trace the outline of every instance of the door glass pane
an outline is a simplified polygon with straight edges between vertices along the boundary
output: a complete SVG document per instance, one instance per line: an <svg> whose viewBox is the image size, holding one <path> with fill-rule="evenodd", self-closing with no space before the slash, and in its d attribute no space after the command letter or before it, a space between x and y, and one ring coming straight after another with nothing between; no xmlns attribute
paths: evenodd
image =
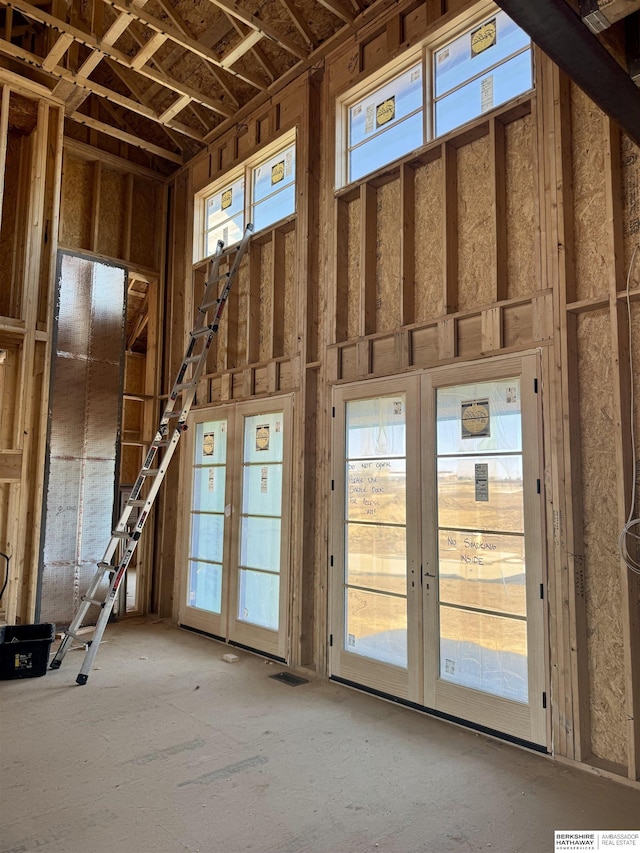
<svg viewBox="0 0 640 853"><path fill-rule="evenodd" d="M344 527L345 650L381 661L405 667L407 642L406 474L406 402L404 394L346 402L346 437Z"/></svg>
<svg viewBox="0 0 640 853"><path fill-rule="evenodd" d="M523 703L528 701L526 620L507 618L445 606L440 606L440 643L441 665L440 677L444 680Z"/></svg>
<svg viewBox="0 0 640 853"><path fill-rule="evenodd" d="M370 592L354 587L348 587L346 601L346 650L369 658L403 667L407 667L407 614L406 597L396 597Z"/></svg>
<svg viewBox="0 0 640 853"><path fill-rule="evenodd" d="M276 412L244 418L242 489L242 512L240 524L240 563L237 619L272 630L278 630L282 534L283 434L284 412Z"/></svg>
<svg viewBox="0 0 640 853"><path fill-rule="evenodd" d="M522 440L519 379L512 379L439 389L436 394L437 437L438 575L440 650L440 679L524 703L528 701L526 626L526 567L525 560Z"/></svg>
<svg viewBox="0 0 640 853"><path fill-rule="evenodd" d="M507 614L526 616L524 536L481 533L467 533L451 530L439 530L440 601L455 605L474 607Z"/></svg>
<svg viewBox="0 0 640 853"><path fill-rule="evenodd" d="M226 454L227 424L225 419L196 423L193 457L193 482L191 508L191 530L189 552L189 576L187 598L187 605L215 613L221 613L222 597L222 570L225 520Z"/></svg>
<svg viewBox="0 0 640 853"><path fill-rule="evenodd" d="M241 570L239 580L239 620L277 631L279 622L279 576L272 574L245 570Z"/></svg>
<svg viewBox="0 0 640 853"><path fill-rule="evenodd" d="M189 606L210 611L216 613L221 613L222 565L191 560L190 565L188 601Z"/></svg>

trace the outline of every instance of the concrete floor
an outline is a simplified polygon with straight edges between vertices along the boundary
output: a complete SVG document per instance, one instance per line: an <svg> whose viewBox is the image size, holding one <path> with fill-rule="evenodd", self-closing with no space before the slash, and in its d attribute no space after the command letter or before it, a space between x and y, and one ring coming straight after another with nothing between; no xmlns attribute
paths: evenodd
<svg viewBox="0 0 640 853"><path fill-rule="evenodd" d="M293 688L267 677L285 668L241 651L234 665L221 661L228 647L160 622L138 619L109 626L87 687L74 686L83 652L69 651L60 670L39 678L0 682L2 754L0 853L150 853L267 851L271 853L488 853L543 853L553 850L553 829L637 829L640 825L640 790L555 763L545 758L320 679Z"/></svg>

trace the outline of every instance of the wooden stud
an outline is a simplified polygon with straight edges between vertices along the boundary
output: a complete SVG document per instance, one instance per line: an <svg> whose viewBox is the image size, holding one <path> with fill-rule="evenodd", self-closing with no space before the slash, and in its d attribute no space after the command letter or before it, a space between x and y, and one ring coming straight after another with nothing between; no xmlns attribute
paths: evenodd
<svg viewBox="0 0 640 853"><path fill-rule="evenodd" d="M456 318L448 316L441 319L438 323L438 355L441 360L449 360L456 357L457 342L456 339Z"/></svg>
<svg viewBox="0 0 640 853"><path fill-rule="evenodd" d="M499 305L482 311L482 351L488 353L501 349L503 345L503 336L502 309Z"/></svg>
<svg viewBox="0 0 640 853"><path fill-rule="evenodd" d="M335 227L332 235L335 242L335 249L334 253L335 261L335 309L333 313L335 317L335 334L330 336L332 342L341 342L348 339L348 316L346 308L348 304L348 259L349 255L348 236L348 205L344 200L337 198L334 203L335 217Z"/></svg>
<svg viewBox="0 0 640 853"><path fill-rule="evenodd" d="M259 361L260 343L260 292L261 270L261 248L259 244L252 242L249 246L249 283L248 302L246 316L247 327L246 332L246 360L249 365L254 364Z"/></svg>
<svg viewBox="0 0 640 853"><path fill-rule="evenodd" d="M0 111L0 228L2 223L5 180L6 160L8 141L8 125L10 98L10 87L6 85L2 87L2 95Z"/></svg>
<svg viewBox="0 0 640 853"><path fill-rule="evenodd" d="M91 252L97 252L98 248L98 235L100 224L101 185L102 165L100 159L94 163L93 170L93 187L91 205L90 243L89 248Z"/></svg>

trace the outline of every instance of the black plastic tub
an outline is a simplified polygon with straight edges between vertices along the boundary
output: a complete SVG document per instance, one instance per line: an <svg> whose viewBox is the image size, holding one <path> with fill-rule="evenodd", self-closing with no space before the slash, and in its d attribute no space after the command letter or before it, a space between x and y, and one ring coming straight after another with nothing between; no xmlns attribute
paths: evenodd
<svg viewBox="0 0 640 853"><path fill-rule="evenodd" d="M55 625L51 623L10 626L0 626L0 679L4 680L17 678L38 677L46 674L51 644L55 636Z"/></svg>

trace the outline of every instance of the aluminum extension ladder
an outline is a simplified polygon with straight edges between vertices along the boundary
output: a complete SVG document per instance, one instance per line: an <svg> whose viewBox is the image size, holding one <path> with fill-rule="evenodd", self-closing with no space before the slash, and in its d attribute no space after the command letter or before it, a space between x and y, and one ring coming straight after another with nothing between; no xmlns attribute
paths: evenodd
<svg viewBox="0 0 640 853"><path fill-rule="evenodd" d="M198 308L197 323L191 332L187 348L156 433L108 546L88 589L50 665L51 669L59 669L73 639L85 644L86 638L78 633L90 607L97 604L101 609L76 682L80 685L86 684L105 629L115 602L117 594L177 445L187 427L186 420L194 400L198 382L203 371L211 344L218 331L219 323L228 295L253 231L253 226L248 224L236 252L234 261L227 273L219 274L219 267L225 245L220 240L211 262L202 303ZM138 508L140 512L133 530L127 531L127 522L133 510ZM98 598L106 573L112 575L104 599ZM110 563L123 540L125 549L117 565ZM216 305L216 310L212 323L207 323L208 310ZM169 423L177 418L177 423L170 437ZM225 280L220 296L216 296L220 280ZM142 488L149 486L146 496L141 497ZM161 458L157 455L162 449Z"/></svg>

